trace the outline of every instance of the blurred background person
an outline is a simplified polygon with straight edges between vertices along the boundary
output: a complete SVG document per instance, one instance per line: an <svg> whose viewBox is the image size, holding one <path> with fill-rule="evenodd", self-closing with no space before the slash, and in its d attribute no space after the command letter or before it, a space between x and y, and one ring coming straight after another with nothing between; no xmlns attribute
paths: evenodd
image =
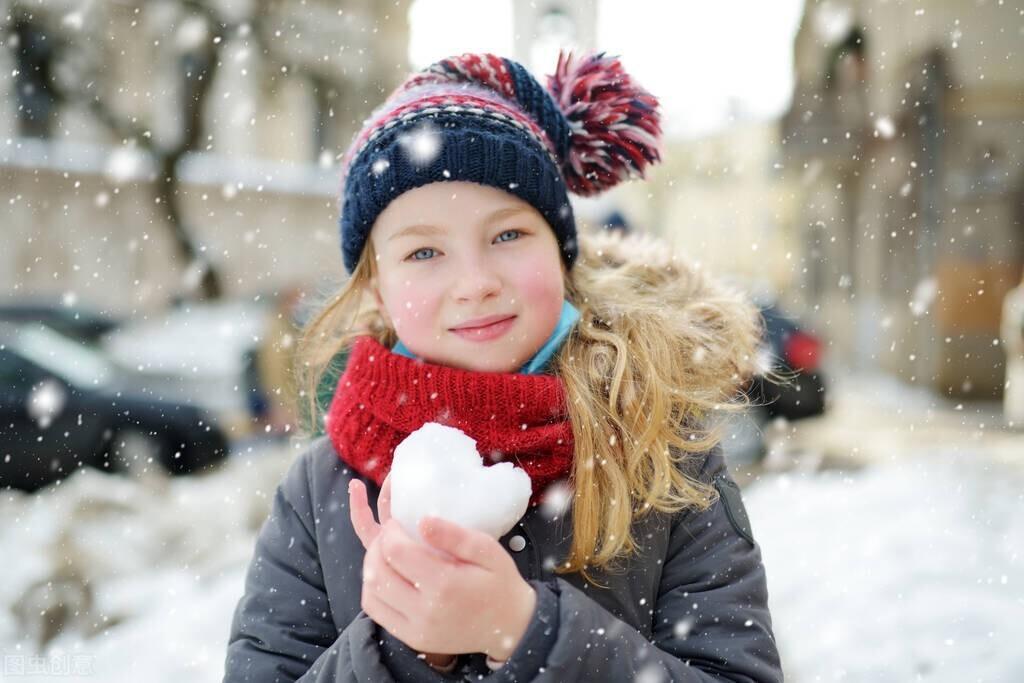
<svg viewBox="0 0 1024 683"><path fill-rule="evenodd" d="M1002 343L1006 356L1006 377L1003 401L1005 419L1009 425L1018 429L1024 429L1024 276L1021 283L1009 291L1004 300L1001 330Z"/></svg>

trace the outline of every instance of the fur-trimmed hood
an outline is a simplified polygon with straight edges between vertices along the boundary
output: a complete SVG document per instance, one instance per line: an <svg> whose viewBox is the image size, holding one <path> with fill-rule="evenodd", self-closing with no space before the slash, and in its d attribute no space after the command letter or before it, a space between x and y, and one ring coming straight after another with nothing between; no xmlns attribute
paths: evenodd
<svg viewBox="0 0 1024 683"><path fill-rule="evenodd" d="M707 272L701 265L676 252L664 241L651 237L600 232L580 235L580 260L576 266L584 271L575 275L591 280L587 290L596 293L592 300L578 303L589 308L597 319L610 320L623 316L646 319L648 332L654 328L666 338L670 347L690 360L686 391L706 397L717 395L722 401L734 395L739 386L759 371L758 351L762 341L763 321L759 310L745 294Z"/></svg>

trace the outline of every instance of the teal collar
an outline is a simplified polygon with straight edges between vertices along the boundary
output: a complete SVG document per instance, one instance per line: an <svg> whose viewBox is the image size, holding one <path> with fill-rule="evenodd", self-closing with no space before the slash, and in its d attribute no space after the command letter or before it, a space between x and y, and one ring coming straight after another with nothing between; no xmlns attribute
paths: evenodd
<svg viewBox="0 0 1024 683"><path fill-rule="evenodd" d="M559 320L554 330L545 343L534 355L530 360L517 371L518 374L542 374L549 362L571 331L573 327L580 317L579 312L568 300L564 300ZM410 358L418 358L399 340L392 349L393 352Z"/></svg>

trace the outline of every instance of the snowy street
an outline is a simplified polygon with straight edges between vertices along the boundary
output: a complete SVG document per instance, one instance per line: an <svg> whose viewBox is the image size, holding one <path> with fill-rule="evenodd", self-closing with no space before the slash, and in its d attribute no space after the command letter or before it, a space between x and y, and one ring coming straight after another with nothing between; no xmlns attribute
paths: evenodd
<svg viewBox="0 0 1024 683"><path fill-rule="evenodd" d="M837 386L832 414L797 426L772 454L775 469L753 473L736 467L768 574L771 610L787 677L791 681L1016 681L1024 677L1024 654L1017 645L1024 634L1024 573L1021 569L1024 532L1024 436L987 425L983 408L942 404L902 387L878 380ZM221 678L228 627L257 529L268 509L269 499L292 454L281 446L232 456L224 468L207 476L138 483L88 470L40 496L4 493L0 513L8 522L0 532L0 554L17 560L7 565L8 580L1 586L0 641L9 680L216 681ZM42 649L36 646L59 626L65 629Z"/></svg>
<svg viewBox="0 0 1024 683"><path fill-rule="evenodd" d="M884 379L845 381L828 416L799 425L787 439L783 428L771 458L780 471L747 483L746 500L756 536L762 545L770 592L770 604L788 681L1016 681L1024 679L1024 653L1019 649L1024 623L1024 434L1001 429L996 407L945 402Z"/></svg>
<svg viewBox="0 0 1024 683"><path fill-rule="evenodd" d="M653 0L0 0L0 612L0 682L237 683L247 680L417 680L434 670L471 680L770 683L1024 683L1024 3L999 0L812 0L684 2Z"/></svg>

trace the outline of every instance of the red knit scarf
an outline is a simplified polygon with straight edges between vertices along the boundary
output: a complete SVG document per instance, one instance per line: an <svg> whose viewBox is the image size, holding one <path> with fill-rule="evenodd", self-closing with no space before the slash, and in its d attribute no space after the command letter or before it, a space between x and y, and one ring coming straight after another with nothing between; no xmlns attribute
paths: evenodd
<svg viewBox="0 0 1024 683"><path fill-rule="evenodd" d="M423 362L391 351L369 335L356 339L344 373L340 378L326 418L326 430L340 458L357 472L381 485L390 469L396 445L429 420L458 428L474 439L485 464L509 460L529 473L533 486L532 506L538 504L546 488L559 479L568 478L573 458L573 440L562 380L554 375L477 372Z"/></svg>

